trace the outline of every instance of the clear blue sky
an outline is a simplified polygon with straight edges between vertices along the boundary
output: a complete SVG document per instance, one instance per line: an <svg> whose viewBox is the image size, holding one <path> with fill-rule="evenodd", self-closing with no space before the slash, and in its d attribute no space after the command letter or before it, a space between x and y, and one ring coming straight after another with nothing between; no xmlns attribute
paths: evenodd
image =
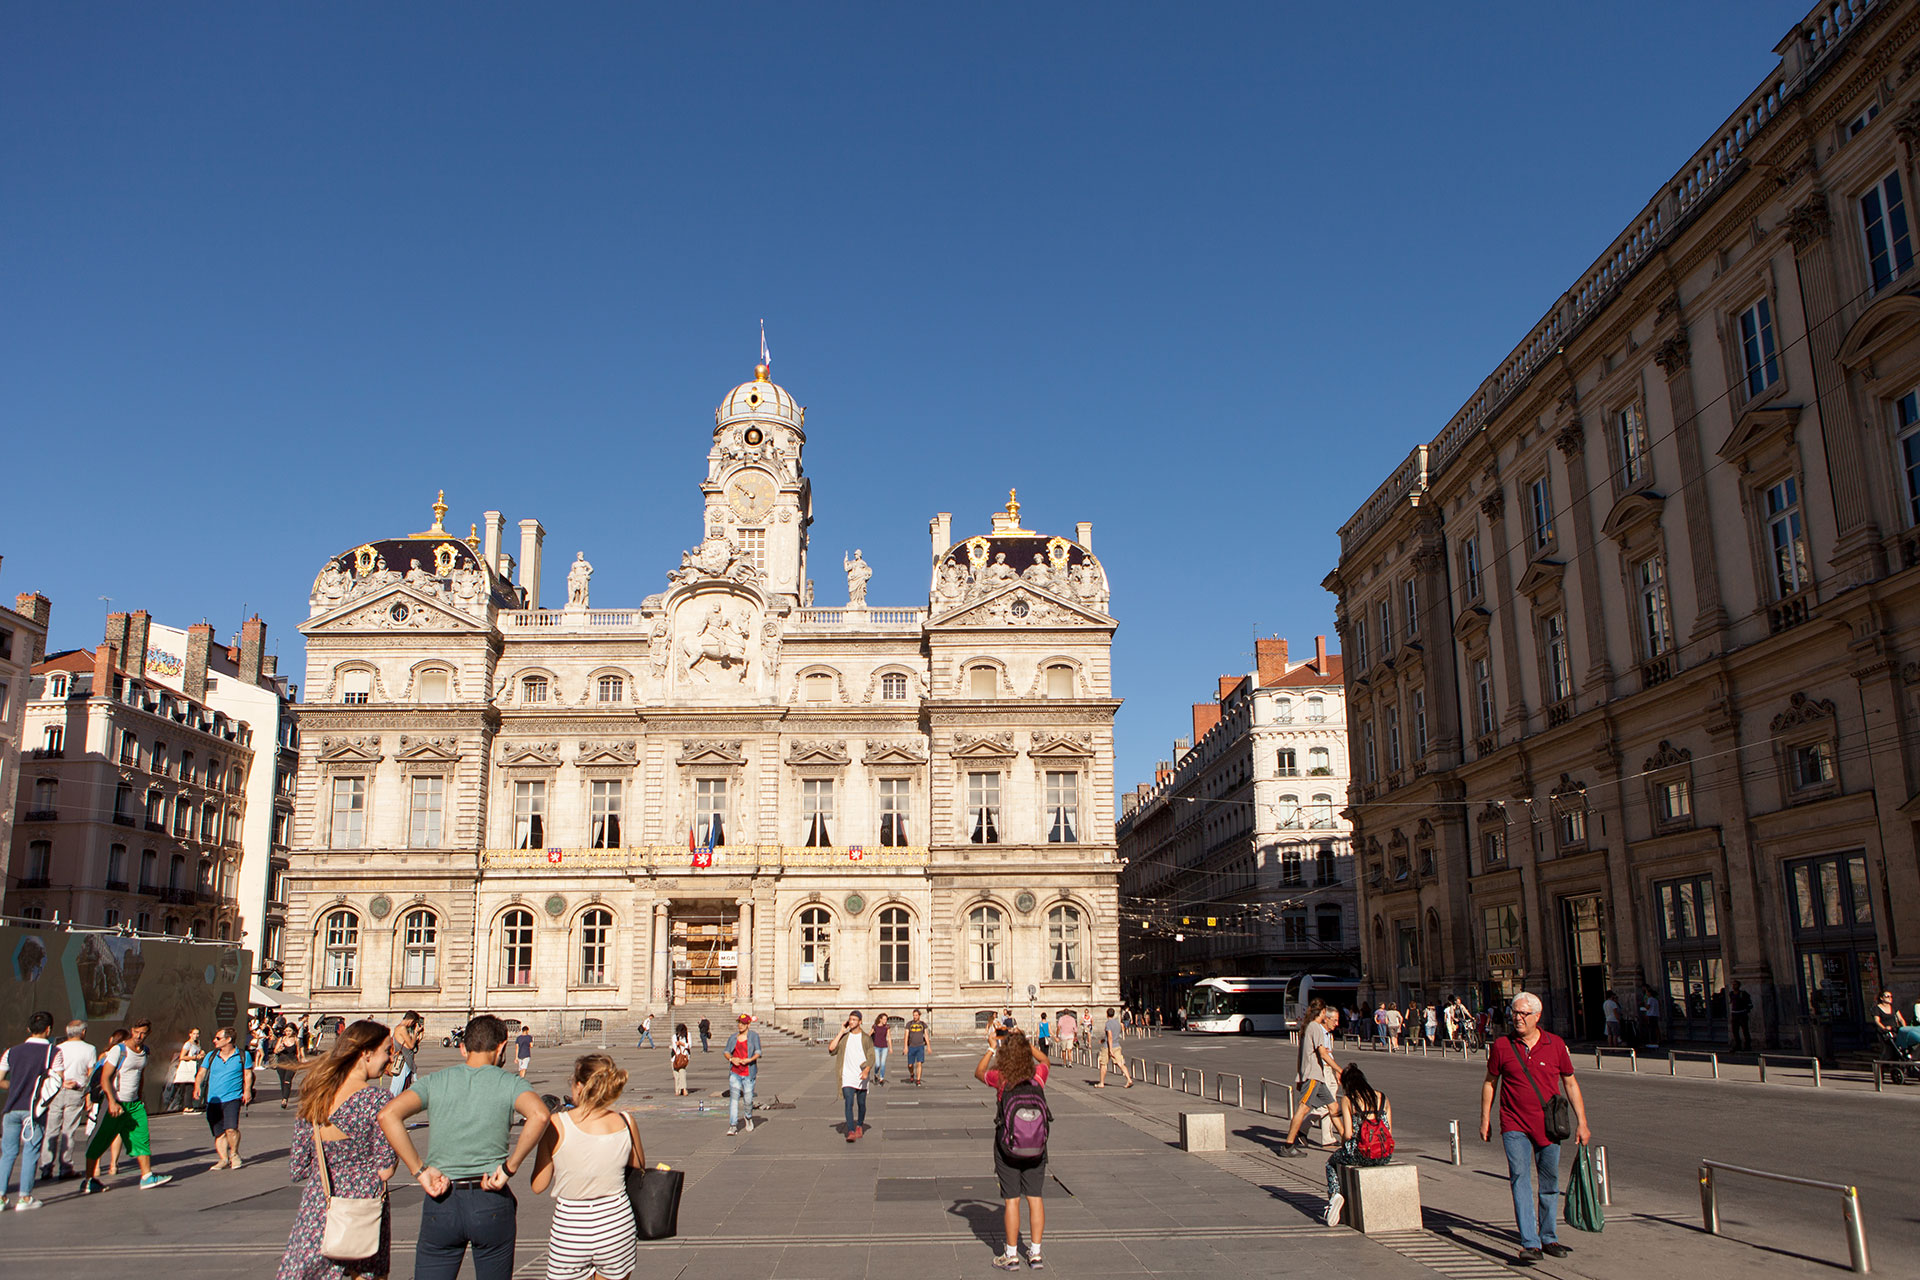
<svg viewBox="0 0 1920 1280"><path fill-rule="evenodd" d="M1330 633L1337 528L1414 443L1428 439L1618 230L1775 64L1770 50L1806 4L1746 0L1681 4L1241 6L7 5L0 25L0 409L12 467L0 519L0 589L52 595L55 648L96 643L107 597L179 626L207 618L226 637L254 610L296 679L307 589L325 556L424 526L440 486L461 532L488 507L545 522L549 566L588 552L596 604L637 606L699 535L698 482L717 400L750 370L764 315L778 379L808 406L820 602L841 601L840 553L865 548L875 604L925 603L929 515L947 509L966 536L1018 485L1029 526L1056 533L1089 519L1114 586L1120 785L1145 777L1221 673L1248 669L1253 635Z"/></svg>

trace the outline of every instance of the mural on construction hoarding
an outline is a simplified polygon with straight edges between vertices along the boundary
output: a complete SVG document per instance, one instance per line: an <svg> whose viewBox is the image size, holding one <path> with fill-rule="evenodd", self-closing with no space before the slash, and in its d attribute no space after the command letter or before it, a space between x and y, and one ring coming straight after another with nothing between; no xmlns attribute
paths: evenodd
<svg viewBox="0 0 1920 1280"><path fill-rule="evenodd" d="M149 1064L143 1088L149 1107L157 1107L161 1091L171 1077L171 1062L192 1028L200 1029L202 1046L211 1044L216 1027L233 1027L244 1037L250 991L251 955L237 948L171 939L15 925L0 926L0 952L7 966L0 978L0 1038L10 1043L23 1037L30 1014L43 1010L53 1015L56 1039L73 1018L88 1022L88 1041L103 1048L109 1033L143 1019L151 1022Z"/></svg>

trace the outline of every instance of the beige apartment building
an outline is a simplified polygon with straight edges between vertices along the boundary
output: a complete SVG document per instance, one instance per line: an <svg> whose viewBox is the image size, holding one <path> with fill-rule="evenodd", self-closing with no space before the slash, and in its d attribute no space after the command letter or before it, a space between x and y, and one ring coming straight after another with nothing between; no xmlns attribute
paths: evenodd
<svg viewBox="0 0 1920 1280"><path fill-rule="evenodd" d="M1791 1045L1859 1042L1866 1008L1883 985L1908 1004L1920 991L1920 877L1914 825L1920 798L1920 272L1914 272L1915 145L1920 143L1920 3L1823 4L1778 44L1779 62L1429 442L1416 447L1342 529L1339 567L1330 577L1346 659L1365 969L1376 999L1539 992L1553 1027L1594 1038L1605 993L1657 994L1666 1037L1724 1041L1731 982L1755 996L1755 1041Z"/></svg>
<svg viewBox="0 0 1920 1280"><path fill-rule="evenodd" d="M427 531L363 543L326 562L312 586L289 905L287 991L317 1011L419 1009L447 1022L480 1008L571 1033L587 1020L626 1027L647 1010L723 1017L738 1009L802 1019L828 1011L930 1008L967 1018L1001 1006L1111 1004L1118 996L1117 868L1112 840L1112 698L1107 578L1084 522L1070 538L1025 528L1015 500L972 535L935 516L922 599L896 608L868 604L870 569L857 548L837 550L846 603L817 605L808 572L814 486L804 467L806 413L761 365L691 437L688 517L697 545L663 564L662 590L616 608L592 599L593 564L580 552L566 565L564 605L542 608L543 526L521 520L517 567L497 511L462 537L444 528L444 501Z"/></svg>
<svg viewBox="0 0 1920 1280"><path fill-rule="evenodd" d="M1351 976L1357 971L1358 951L1353 860L1345 801L1349 782L1342 658L1317 637L1313 656L1292 661L1285 638L1255 640L1255 671L1219 678L1214 699L1192 705L1192 738L1175 739L1173 759L1159 762L1154 781L1122 793L1117 835L1123 902L1130 919L1123 933L1123 981L1128 1004L1171 1015L1195 980L1207 977L1290 976L1302 972Z"/></svg>
<svg viewBox="0 0 1920 1280"><path fill-rule="evenodd" d="M45 744L26 741L24 723L32 669L43 657L52 602L39 593L20 593L13 609L0 608L0 851L10 850L18 808L20 765L44 757L36 750ZM5 885L0 883L0 916L9 909L4 902Z"/></svg>

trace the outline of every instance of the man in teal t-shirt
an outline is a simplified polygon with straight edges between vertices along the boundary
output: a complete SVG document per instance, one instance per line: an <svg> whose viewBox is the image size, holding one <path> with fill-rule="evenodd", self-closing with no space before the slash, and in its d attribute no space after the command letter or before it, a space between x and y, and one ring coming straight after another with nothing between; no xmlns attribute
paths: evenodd
<svg viewBox="0 0 1920 1280"><path fill-rule="evenodd" d="M518 1205L509 1188L510 1179L533 1153L549 1121L549 1111L523 1079L499 1066L508 1042L507 1027L499 1018L481 1014L466 1026L463 1064L418 1079L382 1109L379 1122L390 1145L427 1194L416 1250L415 1280L455 1280L468 1246L472 1247L476 1280L511 1280ZM406 1120L424 1110L432 1115L430 1163L420 1157L408 1134ZM518 1140L509 1153L511 1119L516 1111L526 1120Z"/></svg>

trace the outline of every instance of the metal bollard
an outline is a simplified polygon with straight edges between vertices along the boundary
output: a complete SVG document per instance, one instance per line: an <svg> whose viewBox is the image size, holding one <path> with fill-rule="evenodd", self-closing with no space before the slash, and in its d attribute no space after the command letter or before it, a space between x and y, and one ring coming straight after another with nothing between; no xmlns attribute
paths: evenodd
<svg viewBox="0 0 1920 1280"><path fill-rule="evenodd" d="M1859 1204L1857 1188L1848 1187L1843 1203L1843 1210L1848 1239L1852 1270L1858 1274L1867 1274L1870 1268Z"/></svg>
<svg viewBox="0 0 1920 1280"><path fill-rule="evenodd" d="M1459 1130L1459 1122L1455 1120L1449 1120L1449 1131L1451 1158L1451 1163L1456 1166L1461 1165L1461 1152Z"/></svg>
<svg viewBox="0 0 1920 1280"><path fill-rule="evenodd" d="M1717 1235L1720 1228L1715 1191L1713 1168L1709 1165L1703 1165L1699 1172L1700 1194L1704 1227L1708 1234Z"/></svg>

